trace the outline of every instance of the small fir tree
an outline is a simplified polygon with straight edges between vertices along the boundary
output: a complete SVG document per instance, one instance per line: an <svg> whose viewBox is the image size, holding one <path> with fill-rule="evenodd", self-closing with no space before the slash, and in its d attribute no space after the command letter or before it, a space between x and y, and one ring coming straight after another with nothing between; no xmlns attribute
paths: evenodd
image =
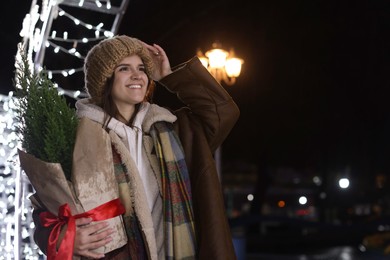
<svg viewBox="0 0 390 260"><path fill-rule="evenodd" d="M60 95L54 84L43 71L36 73L32 72L25 52L21 51L21 60L17 62L17 68L15 74L15 95L18 101L17 116L19 123L16 127L16 131L20 138L24 149L28 153L44 161L54 163L60 163L67 179L70 180L72 165L72 157L78 121L75 110L68 105L64 96Z"/></svg>

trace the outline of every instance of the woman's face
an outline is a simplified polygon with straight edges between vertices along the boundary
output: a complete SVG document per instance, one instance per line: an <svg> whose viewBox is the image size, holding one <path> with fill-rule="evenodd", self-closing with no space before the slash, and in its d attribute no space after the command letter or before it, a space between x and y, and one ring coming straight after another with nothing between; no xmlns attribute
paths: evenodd
<svg viewBox="0 0 390 260"><path fill-rule="evenodd" d="M119 62L114 71L114 78L112 92L112 97L114 102L118 108L120 112L127 111L130 106L133 110L135 105L143 101L147 92L148 82L149 81L145 70L145 67L141 59L138 55L132 55L125 58Z"/></svg>

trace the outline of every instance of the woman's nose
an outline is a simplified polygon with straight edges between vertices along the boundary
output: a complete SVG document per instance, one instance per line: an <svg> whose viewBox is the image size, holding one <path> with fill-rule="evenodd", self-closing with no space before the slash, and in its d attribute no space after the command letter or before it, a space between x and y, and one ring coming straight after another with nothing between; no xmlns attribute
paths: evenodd
<svg viewBox="0 0 390 260"><path fill-rule="evenodd" d="M133 73L132 71L131 78L134 79L139 79L140 77L140 76L139 72L134 71Z"/></svg>

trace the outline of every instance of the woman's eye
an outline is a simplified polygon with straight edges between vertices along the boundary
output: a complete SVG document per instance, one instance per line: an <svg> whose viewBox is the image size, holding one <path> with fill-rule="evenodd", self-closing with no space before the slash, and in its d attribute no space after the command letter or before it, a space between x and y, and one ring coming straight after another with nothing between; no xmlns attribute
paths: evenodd
<svg viewBox="0 0 390 260"><path fill-rule="evenodd" d="M143 67L142 67L138 69L141 70L139 71L146 72L146 69Z"/></svg>
<svg viewBox="0 0 390 260"><path fill-rule="evenodd" d="M123 67L119 67L119 71L127 71L128 69L128 67L124 66Z"/></svg>

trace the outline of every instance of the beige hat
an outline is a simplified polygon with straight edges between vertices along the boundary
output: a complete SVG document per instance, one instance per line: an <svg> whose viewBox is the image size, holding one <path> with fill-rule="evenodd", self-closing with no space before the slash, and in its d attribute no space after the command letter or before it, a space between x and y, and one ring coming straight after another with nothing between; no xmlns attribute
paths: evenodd
<svg viewBox="0 0 390 260"><path fill-rule="evenodd" d="M103 40L93 47L88 53L85 59L84 65L85 83L85 89L96 104L102 104L103 92L108 79L112 76L115 68L121 60L128 56L135 54L139 56L144 63L147 75L150 79L153 69L153 61L149 54L149 52L140 40L123 35L117 36Z"/></svg>

